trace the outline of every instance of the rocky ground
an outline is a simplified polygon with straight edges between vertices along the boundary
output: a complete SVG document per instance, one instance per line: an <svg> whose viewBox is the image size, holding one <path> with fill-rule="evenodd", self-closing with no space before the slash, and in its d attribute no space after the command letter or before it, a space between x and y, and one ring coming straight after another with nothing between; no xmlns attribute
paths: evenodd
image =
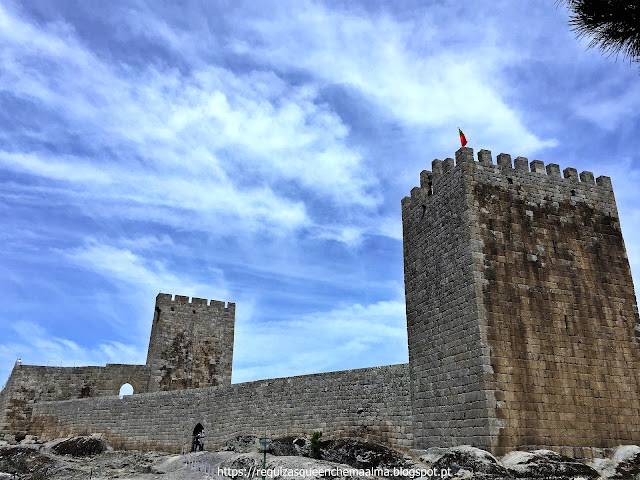
<svg viewBox="0 0 640 480"><path fill-rule="evenodd" d="M549 480L606 479L640 479L640 446L620 446L612 458L595 460L589 463L580 462L547 450L528 452L513 452L499 459L482 450L467 446L443 449L414 450L408 455L378 444L355 438L346 438L322 442L320 458L310 458L309 439L296 438L274 440L267 458L267 478L275 480L356 478L364 480L383 477L405 480L414 478L491 479L545 479ZM32 439L17 445L0 445L0 479L31 480L129 479L142 480L190 480L231 478L242 480L261 476L262 454L258 452L257 438L241 437L229 443L224 451L191 453L187 455L176 455L159 452L132 452L114 451L98 436L62 439L46 443L39 443Z"/></svg>

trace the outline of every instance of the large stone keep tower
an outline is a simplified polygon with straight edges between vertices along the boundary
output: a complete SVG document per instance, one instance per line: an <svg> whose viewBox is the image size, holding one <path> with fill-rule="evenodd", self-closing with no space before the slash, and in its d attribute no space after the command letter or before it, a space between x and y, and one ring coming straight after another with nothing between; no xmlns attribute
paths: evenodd
<svg viewBox="0 0 640 480"><path fill-rule="evenodd" d="M470 147L457 150L455 159L433 160L432 171L422 171L419 185L402 202L406 299L414 437L418 447L470 444L501 454L517 448L555 447L575 456L588 456L586 447L610 448L623 443L640 443L640 350L636 299L610 178L566 168L562 177L559 166L519 157L512 163L510 155L500 154L494 166L489 150L481 150L475 162Z"/></svg>

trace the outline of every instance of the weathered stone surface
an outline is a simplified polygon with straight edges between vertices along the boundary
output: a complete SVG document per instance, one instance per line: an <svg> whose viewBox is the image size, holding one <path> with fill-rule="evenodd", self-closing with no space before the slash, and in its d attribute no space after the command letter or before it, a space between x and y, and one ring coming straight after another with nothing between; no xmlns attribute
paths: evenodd
<svg viewBox="0 0 640 480"><path fill-rule="evenodd" d="M149 379L148 368L144 365L123 365L109 364L105 367L56 367L21 365L16 364L6 385L0 394L0 433L5 432L9 438L16 439L16 434L23 439L30 427L32 408L35 403L79 398L96 397L118 394L121 386L125 383L132 384L135 393L146 392Z"/></svg>
<svg viewBox="0 0 640 480"><path fill-rule="evenodd" d="M410 454L415 456L419 458L421 462L431 466L438 460L446 453L448 453L449 449L440 447L433 447L426 449L411 449Z"/></svg>
<svg viewBox="0 0 640 480"><path fill-rule="evenodd" d="M29 432L34 403L82 398L112 396L118 394L122 385L128 383L132 386L135 394L149 392L227 385L231 383L235 313L235 304L218 301L180 296L160 293L157 297L146 365L132 365L108 364L104 367L51 367L16 364L5 387L0 393L0 435L18 440Z"/></svg>
<svg viewBox="0 0 640 480"><path fill-rule="evenodd" d="M612 458L625 472L633 474L640 473L640 446L634 445L624 445L617 448Z"/></svg>
<svg viewBox="0 0 640 480"><path fill-rule="evenodd" d="M556 452L545 450L538 450L531 452L514 451L508 454L502 458L502 464L514 478L555 480L590 479L594 479L599 477L599 473L591 467L574 459L560 455Z"/></svg>
<svg viewBox="0 0 640 480"><path fill-rule="evenodd" d="M239 436L226 442L224 450L231 451L238 453L243 453L254 452L259 450L259 440L257 437L246 435L242 435L244 436Z"/></svg>
<svg viewBox="0 0 640 480"><path fill-rule="evenodd" d="M306 438L289 436L291 437L285 437L272 439L272 442L270 446L270 453L279 456L309 456L310 452L309 443Z"/></svg>
<svg viewBox="0 0 640 480"><path fill-rule="evenodd" d="M374 477L366 476L360 476L358 470L347 465L320 459L315 459L296 456L277 456L267 455L266 462L266 468L272 470L296 470L298 474L290 474L274 477L289 480L306 480L334 478L373 480ZM246 478L251 469L262 468L263 456L259 452L248 453L222 452L201 452L203 453L190 454L187 459L188 464L201 471L210 471L216 473L218 468L232 468L244 471L244 476L235 478ZM180 466L175 464L172 465L168 463L166 470L168 474L173 470L181 472ZM340 469L341 474L336 477L336 469Z"/></svg>
<svg viewBox="0 0 640 480"><path fill-rule="evenodd" d="M95 455L102 453L110 449L110 446L101 438L97 436L83 436L79 437L72 437L54 445L51 449L55 454L62 455L70 455L76 457Z"/></svg>
<svg viewBox="0 0 640 480"><path fill-rule="evenodd" d="M473 202L471 236L478 239L474 263L479 276L480 299L479 320L490 353L486 379L497 387L493 398L488 398L490 411L495 409L498 438L494 449L499 453L514 447L533 449L543 445L574 448L564 450L571 456L583 456L582 447L612 447L621 442L638 438L640 399L637 378L640 373L639 346L633 335L633 327L638 320L634 291L612 191L589 184L531 174L512 172L510 184L492 171L475 171L468 179ZM565 169L572 176L575 169Z"/></svg>
<svg viewBox="0 0 640 480"><path fill-rule="evenodd" d="M173 300L171 294L160 294L157 296L146 365L149 369L150 376L147 390L151 392L226 385L231 384L235 317L235 304L212 300L192 298L176 295Z"/></svg>
<svg viewBox="0 0 640 480"><path fill-rule="evenodd" d="M445 447L461 444L472 444L479 447L490 448L491 442L484 370L481 333L477 315L478 295L474 275L468 199L465 193L465 170L474 167L475 163L462 163L444 174L434 185L435 193L423 201L413 199L402 204L406 310L411 378L414 438L416 447L440 446Z"/></svg>
<svg viewBox="0 0 640 480"><path fill-rule="evenodd" d="M198 476L192 475L185 465L181 456L172 457L177 460L173 474L156 477L150 475L155 466L163 463L168 458L167 454L152 452L148 453L115 451L111 450L101 454L77 457L66 455L57 455L50 451L47 445L36 447L15 446L0 448L0 471L8 472L10 480L62 480L113 479L117 478L155 480L207 480L204 475Z"/></svg>
<svg viewBox="0 0 640 480"><path fill-rule="evenodd" d="M68 478L79 471L61 465L55 458L48 454L40 452L33 448L25 446L12 446L0 448L0 472L22 475L28 474L30 478L49 478L55 475L61 475Z"/></svg>
<svg viewBox="0 0 640 480"><path fill-rule="evenodd" d="M593 466L604 479L633 479L640 478L640 447L635 445L624 445L617 448L611 459L593 459Z"/></svg>
<svg viewBox="0 0 640 480"><path fill-rule="evenodd" d="M379 443L364 441L362 439L350 437L345 437L334 440L321 442L321 459L348 465L360 469L371 469L380 468L384 469L403 468L414 468L417 464L412 459L399 452Z"/></svg>
<svg viewBox="0 0 640 480"><path fill-rule="evenodd" d="M488 452L471 446L460 446L451 448L437 460L433 466L435 471L440 471L444 469L450 469L451 474L455 476L464 476L461 470L472 473L474 479L498 479L511 478L505 468L499 464L496 458Z"/></svg>

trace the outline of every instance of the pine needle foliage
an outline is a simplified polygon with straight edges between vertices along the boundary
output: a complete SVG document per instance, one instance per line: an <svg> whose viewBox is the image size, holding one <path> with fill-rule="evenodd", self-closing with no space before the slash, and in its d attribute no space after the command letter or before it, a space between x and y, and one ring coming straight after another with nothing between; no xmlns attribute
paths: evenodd
<svg viewBox="0 0 640 480"><path fill-rule="evenodd" d="M608 53L608 57L615 54L616 59L621 52L631 62L640 62L640 0L556 0L557 5L566 4L571 11L569 24L578 38L591 37L588 48L598 47L602 53Z"/></svg>

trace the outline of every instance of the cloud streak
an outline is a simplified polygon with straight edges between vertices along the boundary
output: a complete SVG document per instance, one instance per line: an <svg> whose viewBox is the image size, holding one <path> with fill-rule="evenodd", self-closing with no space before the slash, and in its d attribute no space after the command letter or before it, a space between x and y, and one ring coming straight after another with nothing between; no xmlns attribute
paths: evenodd
<svg viewBox="0 0 640 480"><path fill-rule="evenodd" d="M445 34L437 25L434 14L427 14L424 20L410 23L398 21L387 15L370 16L358 9L355 13L325 7L317 2L275 11L276 19L257 20L244 24L249 33L259 38L259 42L238 41L233 45L237 53L260 59L278 68L303 69L321 81L331 84L344 84L355 88L380 107L380 113L386 114L411 127L440 129L444 126L449 129L462 121L477 132L477 137L492 143L505 137L517 138L517 146L527 152L557 145L556 139L541 139L523 124L520 113L503 100L495 76L488 76L520 58L518 53L505 46L496 49L496 38L492 29L474 30L474 45L466 45L464 56L458 51L459 42L446 43L437 38ZM462 36L467 35L462 24L456 31ZM440 26L452 20L439 18ZM303 33L308 31L316 32L312 37ZM427 49L428 55L420 54Z"/></svg>
<svg viewBox="0 0 640 480"><path fill-rule="evenodd" d="M404 302L393 300L366 305L356 304L339 306L331 310L314 312L292 319L263 323L251 318L240 318L236 324L233 383L265 378L297 375L359 367L408 362Z"/></svg>
<svg viewBox="0 0 640 480"><path fill-rule="evenodd" d="M0 151L0 167L56 181L67 190L66 200L86 208L85 198L91 196L106 201L90 215L119 215L129 218L151 217L156 221L201 230L218 215L238 223L238 230L252 231L270 227L271 232L293 231L311 223L304 203L287 192L292 188L303 189L314 195L327 196L338 204L374 206L382 199L373 191L377 180L362 167L362 154L345 143L350 129L319 99L313 84L292 88L273 72L252 71L238 74L224 68L204 65L186 73L171 68L143 67L106 63L85 46L70 25L58 21L37 27L5 10L0 10L3 50L2 90L16 99L38 105L54 115L54 122L31 119L27 135L35 146L28 152L17 150L14 138L4 138L5 151ZM71 132L80 142L74 147L90 154L65 153L62 140L55 152L36 145L44 138L52 143Z"/></svg>
<svg viewBox="0 0 640 480"><path fill-rule="evenodd" d="M78 343L54 334L40 324L28 321L21 321L12 324L13 338L11 342L0 344L0 360L3 371L14 364L17 358L21 358L25 364L59 366L104 365L108 363L144 364L145 360L145 352L141 352L139 346L115 341L101 343L89 348Z"/></svg>

